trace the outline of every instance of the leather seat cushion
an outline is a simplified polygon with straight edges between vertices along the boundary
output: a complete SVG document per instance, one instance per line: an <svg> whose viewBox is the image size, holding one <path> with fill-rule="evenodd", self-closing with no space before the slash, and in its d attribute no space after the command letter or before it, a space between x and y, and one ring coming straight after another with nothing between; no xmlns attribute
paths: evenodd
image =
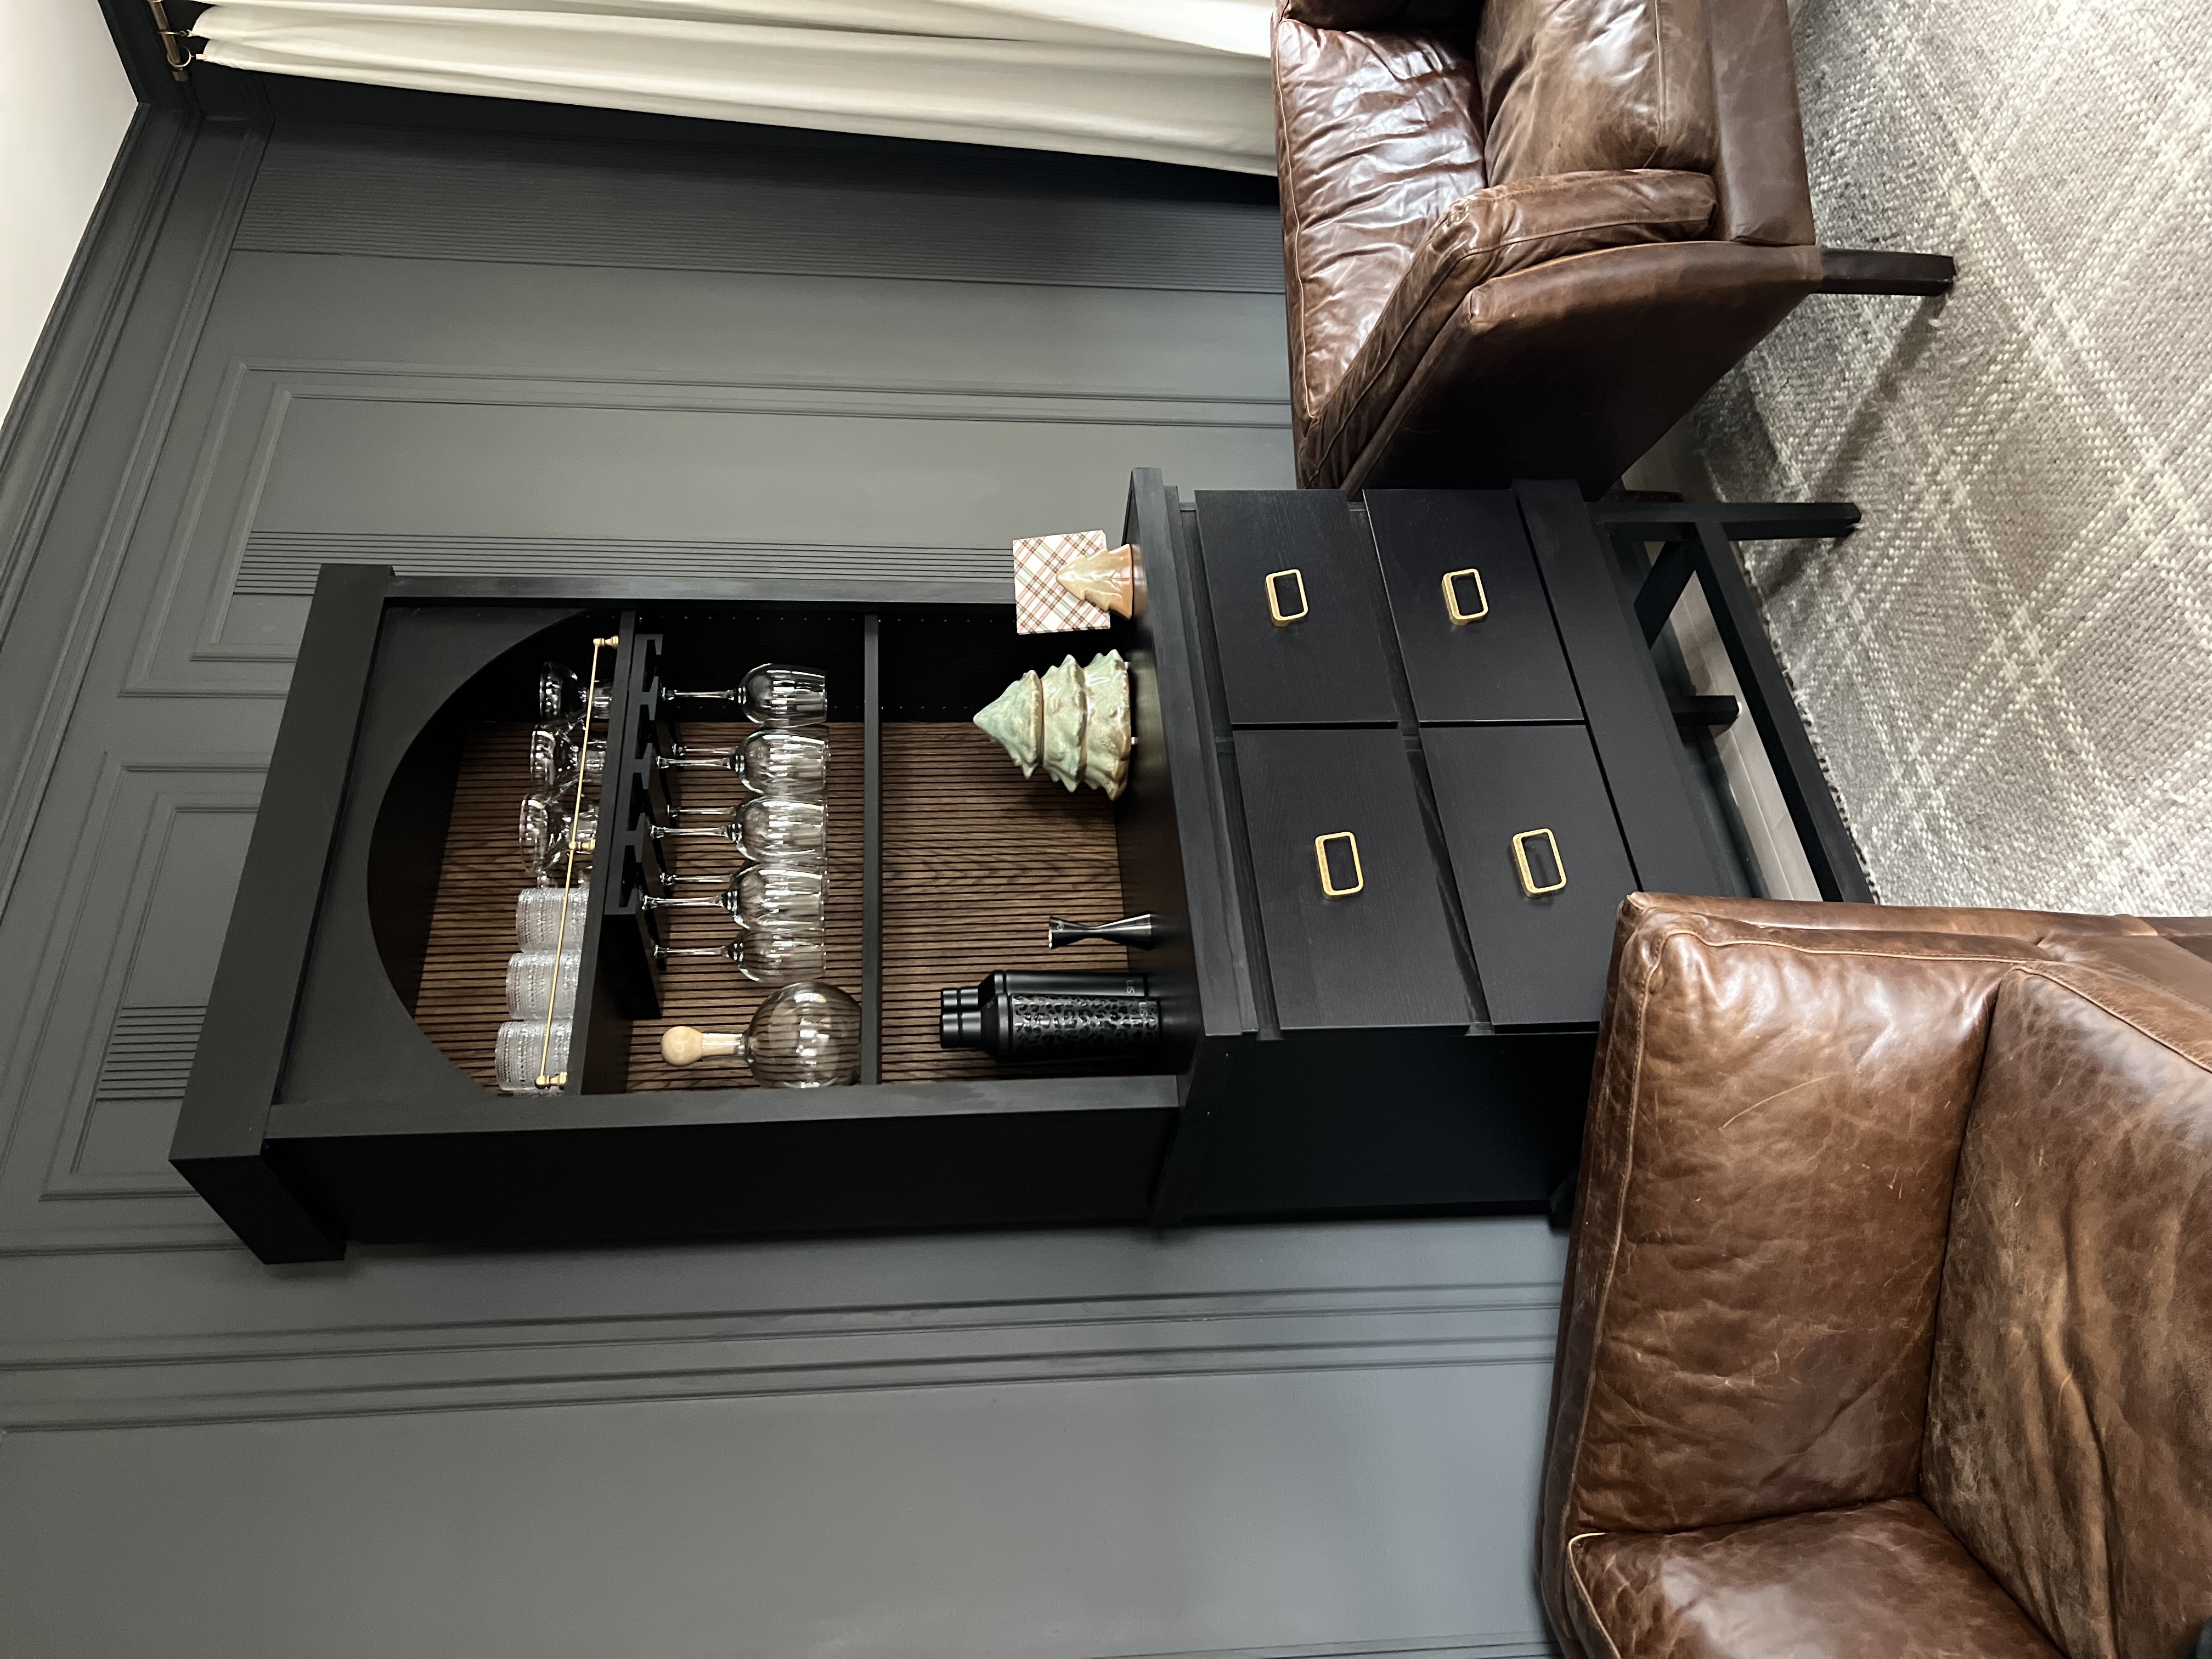
<svg viewBox="0 0 2212 1659"><path fill-rule="evenodd" d="M1300 432L1321 409L1413 258L1426 227L1451 204L1486 185L1472 59L1441 36L1342 32L1279 16L1274 22L1273 52L1294 422Z"/></svg>
<svg viewBox="0 0 2212 1659"><path fill-rule="evenodd" d="M1571 1610L1589 1655L1648 1659L2057 1659L2057 1651L1925 1506L1915 1498L1894 1498L1847 1510L1826 1510L1686 1533L1587 1534L1570 1544Z"/></svg>
<svg viewBox="0 0 2212 1659"><path fill-rule="evenodd" d="M1569 173L1482 189L1452 204L1429 226L1407 267L1317 417L1301 434L1300 477L1339 480L1387 420L1391 407L1413 379L1431 346L1472 290L1497 276L1599 249L1698 238L1707 232L1717 201L1712 179L1700 173L1649 172Z"/></svg>

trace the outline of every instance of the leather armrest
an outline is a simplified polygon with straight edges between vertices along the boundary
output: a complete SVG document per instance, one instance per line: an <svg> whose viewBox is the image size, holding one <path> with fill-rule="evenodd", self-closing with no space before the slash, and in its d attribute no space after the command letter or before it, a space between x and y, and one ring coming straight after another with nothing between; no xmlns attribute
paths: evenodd
<svg viewBox="0 0 2212 1659"><path fill-rule="evenodd" d="M2017 966L2045 960L2030 941L1952 933L1765 927L1699 911L1699 902L1635 895L1624 907L1593 1082L1547 1448L1540 1545L1546 1594L1556 1622L1566 1616L1561 1565L1566 1541L1582 1532L1669 1532L1908 1495L1916 1489L1934 1325L1957 1158L1999 982Z"/></svg>
<svg viewBox="0 0 2212 1659"><path fill-rule="evenodd" d="M1471 291L1504 274L1598 249L1698 238L1712 222L1716 198L1711 179L1696 173L1641 171L1577 173L1530 179L1479 190L1452 203L1429 228L1377 319L1307 433L1304 472L1341 477L1373 428L1376 412L1388 410L1409 384L1431 345Z"/></svg>
<svg viewBox="0 0 2212 1659"><path fill-rule="evenodd" d="M1719 234L1732 240L1765 246L1803 246L1815 240L1787 0L1707 0L1718 147L1714 171L1720 198Z"/></svg>

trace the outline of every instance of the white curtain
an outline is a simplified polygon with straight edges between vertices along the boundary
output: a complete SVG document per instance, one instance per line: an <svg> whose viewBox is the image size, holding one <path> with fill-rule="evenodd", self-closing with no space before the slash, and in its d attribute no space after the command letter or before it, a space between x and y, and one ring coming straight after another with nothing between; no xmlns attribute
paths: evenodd
<svg viewBox="0 0 2212 1659"><path fill-rule="evenodd" d="M515 0L503 6L435 0L221 0L192 24L210 60L242 69L469 94L902 137L1105 154L1256 173L1274 171L1267 0Z"/></svg>

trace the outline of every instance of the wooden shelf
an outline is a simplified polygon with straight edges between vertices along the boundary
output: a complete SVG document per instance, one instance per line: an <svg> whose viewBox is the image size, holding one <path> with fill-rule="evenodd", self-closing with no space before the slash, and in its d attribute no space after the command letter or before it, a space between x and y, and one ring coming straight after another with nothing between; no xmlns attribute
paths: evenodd
<svg viewBox="0 0 2212 1659"><path fill-rule="evenodd" d="M1046 921L1054 914L1089 921L1111 920L1123 914L1113 805L1095 789L1069 793L1042 772L1025 780L993 739L969 723L893 722L884 729L884 932L882 1074L886 1082L1047 1074L1042 1067L1006 1068L979 1050L946 1050L939 1043L939 993L943 988L975 983L999 969L1042 968L1126 971L1128 952L1093 945L1055 954L1045 946Z"/></svg>

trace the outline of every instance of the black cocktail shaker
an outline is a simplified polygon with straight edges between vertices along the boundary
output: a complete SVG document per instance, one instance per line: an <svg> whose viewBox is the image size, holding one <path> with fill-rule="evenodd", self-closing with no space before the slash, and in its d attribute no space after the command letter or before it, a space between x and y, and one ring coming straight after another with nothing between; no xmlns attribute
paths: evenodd
<svg viewBox="0 0 2212 1659"><path fill-rule="evenodd" d="M946 1048L979 1048L1003 1061L1019 1063L1127 1058L1146 1053L1158 1041L1161 1027L1159 1003L1150 995L1146 975L1105 973L999 970L973 988L951 988L940 992L940 1044Z"/></svg>

